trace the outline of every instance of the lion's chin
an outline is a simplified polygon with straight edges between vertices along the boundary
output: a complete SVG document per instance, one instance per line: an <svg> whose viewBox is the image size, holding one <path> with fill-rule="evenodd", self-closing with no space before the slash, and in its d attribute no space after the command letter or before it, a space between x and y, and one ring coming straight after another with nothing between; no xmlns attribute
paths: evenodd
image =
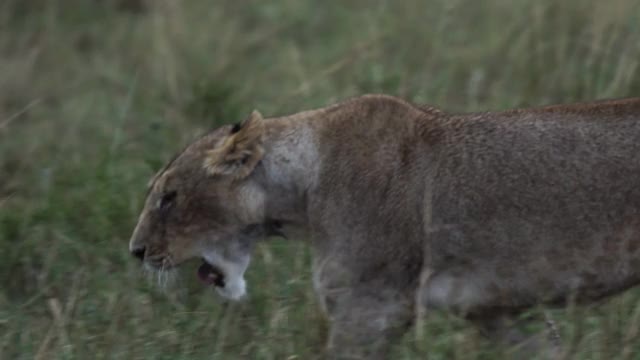
<svg viewBox="0 0 640 360"><path fill-rule="evenodd" d="M230 279L226 283L224 287L215 287L217 293L221 296L227 299L231 300L236 301L240 300L245 297L246 293L246 283L244 279L240 277L236 279Z"/></svg>

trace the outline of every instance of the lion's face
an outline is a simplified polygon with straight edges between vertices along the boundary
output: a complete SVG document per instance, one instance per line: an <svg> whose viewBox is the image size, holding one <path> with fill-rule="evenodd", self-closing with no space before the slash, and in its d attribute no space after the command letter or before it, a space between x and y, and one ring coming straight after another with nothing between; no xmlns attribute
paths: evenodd
<svg viewBox="0 0 640 360"><path fill-rule="evenodd" d="M246 293L243 275L248 265L253 244L263 236L264 198L262 191L249 177L262 155L262 119L256 112L241 127L224 127L191 145L152 180L145 204L130 242L130 250L132 254L144 261L145 265L154 269L166 269L174 267L191 258L200 258L204 261L197 274L203 282L216 288L219 293L227 298L238 299Z"/></svg>

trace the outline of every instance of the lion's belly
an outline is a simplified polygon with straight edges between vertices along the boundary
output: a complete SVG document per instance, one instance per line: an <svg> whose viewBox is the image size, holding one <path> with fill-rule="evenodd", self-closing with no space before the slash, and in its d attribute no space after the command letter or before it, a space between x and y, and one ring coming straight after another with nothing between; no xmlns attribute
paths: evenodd
<svg viewBox="0 0 640 360"><path fill-rule="evenodd" d="M594 273L592 269L584 269L584 272L564 272L560 273L551 271L541 272L537 274L527 274L520 272L508 279L496 278L492 271L482 271L478 270L466 272L444 270L437 273L420 289L424 303L429 308L447 309L462 314L478 313L487 310L496 310L501 309L506 311L523 309L538 304L563 304L572 299L582 303L600 299L607 296L617 294L639 283L640 279L637 269L627 269L616 272L617 277L601 273Z"/></svg>
<svg viewBox="0 0 640 360"><path fill-rule="evenodd" d="M629 222L606 226L602 225L587 232L573 231L569 228L556 227L550 222L534 236L523 223L509 231L499 232L506 227L498 222L483 230L463 226L455 227L434 236L432 247L432 276L422 290L428 307L448 307L463 313L480 311L486 308L518 309L541 303L562 303L573 297L580 302L587 302L620 292L640 282L640 222Z"/></svg>

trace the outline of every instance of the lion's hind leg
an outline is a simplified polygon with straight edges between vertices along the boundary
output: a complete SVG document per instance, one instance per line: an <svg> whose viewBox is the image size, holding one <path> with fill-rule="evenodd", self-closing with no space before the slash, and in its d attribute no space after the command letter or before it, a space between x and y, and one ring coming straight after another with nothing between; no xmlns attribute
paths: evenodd
<svg viewBox="0 0 640 360"><path fill-rule="evenodd" d="M504 313L492 310L500 307L498 296L494 290L496 286L490 278L477 271L464 272L459 269L449 271L431 272L422 272L427 275L422 277L418 297L418 305L422 307L423 312L433 309L439 309L448 311L466 318L476 325L482 334L495 343L511 348L517 352L518 358L529 358L535 354L540 354L544 349L548 349L547 353L552 358L560 353L560 338L554 322L548 316L546 320L547 330L545 334L527 335L518 328L524 321L516 321L514 317Z"/></svg>

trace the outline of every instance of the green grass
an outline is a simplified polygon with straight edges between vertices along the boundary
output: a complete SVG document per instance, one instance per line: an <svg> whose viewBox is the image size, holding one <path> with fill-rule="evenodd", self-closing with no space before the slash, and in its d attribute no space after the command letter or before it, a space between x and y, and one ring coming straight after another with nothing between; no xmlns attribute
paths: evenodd
<svg viewBox="0 0 640 360"><path fill-rule="evenodd" d="M255 108L267 115L279 115L328 104L345 97L370 92L383 92L457 111L482 110L638 95L640 91L640 4L633 0L598 1L594 0L480 1L441 0L423 1L239 1L5 0L0 3L0 359L85 359L92 358L207 359L310 359L322 351L326 327L311 290L308 248L301 242L274 242L259 248L248 274L250 297L241 304L224 304L195 281L193 264L181 270L173 284L162 290L129 256L126 245L143 201L146 181L158 167L192 139L217 125L242 119ZM640 293L632 291L601 306L553 312L570 352L568 359L640 359ZM430 314L421 332L410 332L394 354L396 359L493 359L502 355L459 319L440 313Z"/></svg>

